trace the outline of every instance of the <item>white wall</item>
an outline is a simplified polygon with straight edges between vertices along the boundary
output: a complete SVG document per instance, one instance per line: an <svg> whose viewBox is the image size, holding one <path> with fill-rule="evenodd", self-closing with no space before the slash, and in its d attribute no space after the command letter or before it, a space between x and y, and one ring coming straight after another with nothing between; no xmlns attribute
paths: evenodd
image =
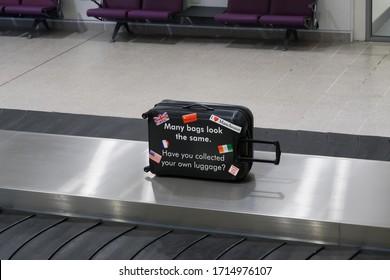
<svg viewBox="0 0 390 280"><path fill-rule="evenodd" d="M62 7L65 18L70 20L91 19L86 16L86 11L91 8L96 8L97 6L96 4L89 0L62 0Z"/></svg>
<svg viewBox="0 0 390 280"><path fill-rule="evenodd" d="M353 40L362 41L366 40L366 23L367 19L366 18L366 0L354 0L353 3L353 8L354 12L353 17Z"/></svg>
<svg viewBox="0 0 390 280"><path fill-rule="evenodd" d="M352 0L318 0L318 17L321 30L344 31L352 31L351 20L352 19L351 2Z"/></svg>
<svg viewBox="0 0 390 280"><path fill-rule="evenodd" d="M340 31L351 31L352 29L351 23L352 21L351 0L318 0L318 15L321 30ZM86 19L93 20L93 19L87 17L86 14L87 9L97 7L94 3L89 0L63 0L63 8L65 19L74 20ZM191 4L210 6L218 6L223 7L227 5L227 0L187 0L187 4ZM390 0L382 0L386 2Z"/></svg>

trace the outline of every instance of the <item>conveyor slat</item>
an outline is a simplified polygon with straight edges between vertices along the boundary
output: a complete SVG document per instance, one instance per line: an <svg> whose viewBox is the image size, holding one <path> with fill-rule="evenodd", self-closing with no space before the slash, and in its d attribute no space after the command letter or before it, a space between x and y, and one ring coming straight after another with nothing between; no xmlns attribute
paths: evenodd
<svg viewBox="0 0 390 280"><path fill-rule="evenodd" d="M321 245L312 244L298 243L287 243L274 251L262 259L267 260L304 260L308 259L314 255L317 252L323 248L323 246Z"/></svg>
<svg viewBox="0 0 390 280"><path fill-rule="evenodd" d="M86 260L90 259L92 255L109 241L113 239L117 236L122 234L123 232L127 231L133 227L132 225L115 223L107 222L103 222L97 226L90 229L86 231L69 242L53 255L51 259L72 260Z"/></svg>
<svg viewBox="0 0 390 280"><path fill-rule="evenodd" d="M34 216L33 214L11 211L1 211L0 214L0 233L22 222L25 220L30 218Z"/></svg>
<svg viewBox="0 0 390 280"><path fill-rule="evenodd" d="M352 247L332 246L326 246L325 248L313 255L310 259L311 260L348 260L350 259L359 252L360 248L356 247Z"/></svg>
<svg viewBox="0 0 390 280"><path fill-rule="evenodd" d="M256 239L255 240L251 239L248 239L228 251L219 258L222 260L234 260L238 259L245 260L252 260L261 259L269 252L279 247L285 243L284 241Z"/></svg>
<svg viewBox="0 0 390 280"><path fill-rule="evenodd" d="M96 220L80 219L75 219L71 218L49 229L30 241L21 248L17 253L12 256L12 259L31 260L47 260L65 243L72 239L76 236L82 233L86 230L97 224Z"/></svg>
<svg viewBox="0 0 390 280"><path fill-rule="evenodd" d="M111 242L105 246L93 256L93 259L110 260L130 260L144 249L147 245L151 244L160 237L167 233L167 229L157 228L142 226L138 226L132 230L127 232Z"/></svg>
<svg viewBox="0 0 390 280"><path fill-rule="evenodd" d="M355 260L390 260L390 251L386 251L368 250L362 249L364 250L360 250L360 252L351 259Z"/></svg>
<svg viewBox="0 0 390 280"><path fill-rule="evenodd" d="M192 232L174 231L154 242L139 253L134 259L139 260L160 260L173 259L180 252L195 241L204 236L204 233L196 232Z"/></svg>
<svg viewBox="0 0 390 280"><path fill-rule="evenodd" d="M63 217L40 215L38 215L24 221L8 229L0 234L0 259L8 259L20 248L28 241L32 238L38 234L43 232L63 220Z"/></svg>
<svg viewBox="0 0 390 280"><path fill-rule="evenodd" d="M178 260L213 260L218 258L226 249L243 239L238 236L232 236L224 235L226 236L216 235L213 234L205 238L194 244L175 258Z"/></svg>

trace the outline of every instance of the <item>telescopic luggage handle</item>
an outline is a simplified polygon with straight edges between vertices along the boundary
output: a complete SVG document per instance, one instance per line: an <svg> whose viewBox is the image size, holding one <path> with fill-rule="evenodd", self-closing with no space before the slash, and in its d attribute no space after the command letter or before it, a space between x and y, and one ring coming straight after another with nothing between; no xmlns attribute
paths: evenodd
<svg viewBox="0 0 390 280"><path fill-rule="evenodd" d="M275 153L276 155L275 160L267 160L251 158L243 157L238 157L238 160L244 161L261 162L268 163L272 163L276 165L279 165L281 156L281 150L279 141L266 141L250 139L243 139L245 140L240 140L239 143L243 142L250 143L258 143L263 144L274 145L275 147Z"/></svg>

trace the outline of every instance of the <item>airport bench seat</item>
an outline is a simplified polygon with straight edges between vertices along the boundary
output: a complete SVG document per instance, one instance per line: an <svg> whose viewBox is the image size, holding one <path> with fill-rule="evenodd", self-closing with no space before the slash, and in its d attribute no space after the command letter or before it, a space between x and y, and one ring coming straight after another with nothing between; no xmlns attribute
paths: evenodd
<svg viewBox="0 0 390 280"><path fill-rule="evenodd" d="M260 17L259 22L266 26L272 26L305 28L310 28L308 21L314 18L314 7L317 1L311 0L271 0L271 2L269 14Z"/></svg>
<svg viewBox="0 0 390 280"><path fill-rule="evenodd" d="M170 21L173 14L182 11L183 7L183 0L167 0L163 1L159 0L142 0L142 9L130 11L127 16L130 20L134 19L135 20L160 21Z"/></svg>
<svg viewBox="0 0 390 280"><path fill-rule="evenodd" d="M226 24L258 24L258 20L260 16L267 14L269 9L269 0L229 0L228 3L227 9L225 13L218 14L214 17L214 21Z"/></svg>
<svg viewBox="0 0 390 280"><path fill-rule="evenodd" d="M285 26L298 27L303 27L305 24L306 19L307 21L307 17L303 16L287 16L269 15L265 15L260 18L260 23L265 24L263 25L282 26L287 27Z"/></svg>
<svg viewBox="0 0 390 280"><path fill-rule="evenodd" d="M19 0L0 0L0 15L3 15L4 13L4 8L9 5L17 5L19 4Z"/></svg>
<svg viewBox="0 0 390 280"><path fill-rule="evenodd" d="M1 15L7 17L13 17L34 18L33 26L28 34L27 38L32 38L32 34L34 30L36 30L37 26L41 23L48 29L50 29L46 19L55 19L62 18L61 5L61 0L0 0L0 7Z"/></svg>
<svg viewBox="0 0 390 280"><path fill-rule="evenodd" d="M51 9L56 9L55 5L45 6L26 6L19 5L15 6L7 6L3 9L5 14L14 15L23 15L40 16L44 15L44 13Z"/></svg>
<svg viewBox="0 0 390 280"><path fill-rule="evenodd" d="M100 20L108 20L115 21L116 25L113 32L111 42L115 42L115 39L120 28L124 26L129 33L132 33L127 22L141 21L152 22L150 21L164 22L168 22L172 20L172 16L176 13L182 11L183 7L183 0L167 0L163 1L159 0L102 0L100 4L94 0L91 0L100 6L95 9L89 9L87 12L87 16L95 17Z"/></svg>
<svg viewBox="0 0 390 280"><path fill-rule="evenodd" d="M19 5L19 1L21 0L0 0L0 15L3 15L4 13L4 9L6 6L10 6Z"/></svg>
<svg viewBox="0 0 390 280"><path fill-rule="evenodd" d="M141 0L102 0L100 4L96 0L91 0L98 5L98 8L90 9L87 10L87 16L94 17L101 21L106 20L115 21L116 23L112 37L111 42L114 42L117 34L122 26L124 26L128 33L132 33L130 29L127 22L128 21L127 14L129 11L136 10L140 9L142 4Z"/></svg>
<svg viewBox="0 0 390 280"><path fill-rule="evenodd" d="M291 37L298 38L297 29L313 29L318 28L318 25L316 17L316 8L317 0L229 0L227 10L225 13L219 14L214 17L216 22L227 24L242 24L268 28L285 28L286 30L283 50L287 50Z"/></svg>
<svg viewBox="0 0 390 280"><path fill-rule="evenodd" d="M230 13L224 13L215 16L215 21L223 23L229 23L248 24L257 24L258 22L259 15L244 14Z"/></svg>
<svg viewBox="0 0 390 280"><path fill-rule="evenodd" d="M118 19L126 19L128 10L126 9L120 9L102 8L98 8L94 9L91 9L87 10L87 15L91 17L106 19L110 19L114 20Z"/></svg>
<svg viewBox="0 0 390 280"><path fill-rule="evenodd" d="M317 0L271 0L269 15L265 15L259 18L260 24L266 27L277 28L286 28L286 31L283 49L286 50L288 49L288 44L291 38L298 39L297 29L314 29L318 28L318 23L316 17Z"/></svg>
<svg viewBox="0 0 390 280"><path fill-rule="evenodd" d="M256 27L286 29L285 38L283 46L283 50L287 50L289 42L293 38L298 39L297 29L314 29L318 28L316 13L317 0L228 0L228 5L226 11L218 14L213 17L215 23L227 25L240 25ZM88 9L87 15L103 20L108 20L115 21L116 25L112 37L113 43L119 30L123 25L129 33L131 33L128 22L175 22L175 15L179 13L183 10L183 0L102 0L100 5L96 0L91 0L100 6L96 9Z"/></svg>
<svg viewBox="0 0 390 280"><path fill-rule="evenodd" d="M128 12L127 17L131 20L140 20L159 21L169 21L172 14L172 12L166 11L158 11L140 10L136 10Z"/></svg>
<svg viewBox="0 0 390 280"><path fill-rule="evenodd" d="M141 6L141 0L103 0L100 5L98 2L94 1L99 7L97 8L87 10L87 16L94 17L100 20L106 19L109 20L127 20L127 13L132 10L139 9Z"/></svg>

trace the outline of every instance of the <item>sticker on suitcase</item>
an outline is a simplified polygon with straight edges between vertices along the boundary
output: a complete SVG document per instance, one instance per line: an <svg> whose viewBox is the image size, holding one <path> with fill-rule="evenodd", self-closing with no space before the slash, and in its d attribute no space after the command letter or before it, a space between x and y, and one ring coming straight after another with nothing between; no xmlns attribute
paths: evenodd
<svg viewBox="0 0 390 280"><path fill-rule="evenodd" d="M228 171L228 172L234 176L238 176L237 175L240 169L237 167L233 165L231 165L231 166Z"/></svg>
<svg viewBox="0 0 390 280"><path fill-rule="evenodd" d="M159 164L162 158L162 156L152 150L150 150L149 153L149 158L158 164Z"/></svg>
<svg viewBox="0 0 390 280"><path fill-rule="evenodd" d="M228 153L233 152L233 145L231 144L225 144L227 145L222 145L218 146L218 150L220 154Z"/></svg>
<svg viewBox="0 0 390 280"><path fill-rule="evenodd" d="M168 140L165 139L161 141L162 147L162 148L167 149L169 148L170 144Z"/></svg>
<svg viewBox="0 0 390 280"><path fill-rule="evenodd" d="M197 113L190 113L192 114L183 115L182 118L184 124L193 123L191 122L196 122L198 120L197 115Z"/></svg>
<svg viewBox="0 0 390 280"><path fill-rule="evenodd" d="M216 123L229 129L234 131L238 133L241 133L242 127L236 125L221 118L215 115L211 115L210 118L211 121Z"/></svg>
<svg viewBox="0 0 390 280"><path fill-rule="evenodd" d="M162 113L164 114L159 114L158 116L153 118L156 125L158 126L169 121L169 116L167 112Z"/></svg>

